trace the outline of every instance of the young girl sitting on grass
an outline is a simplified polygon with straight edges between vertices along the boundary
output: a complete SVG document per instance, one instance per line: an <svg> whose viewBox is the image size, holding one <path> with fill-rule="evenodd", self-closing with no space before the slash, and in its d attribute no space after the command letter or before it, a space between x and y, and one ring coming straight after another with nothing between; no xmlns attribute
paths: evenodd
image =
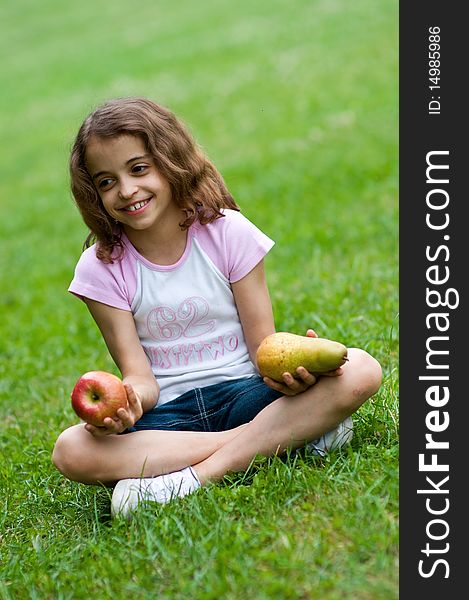
<svg viewBox="0 0 469 600"><path fill-rule="evenodd" d="M346 365L321 377L300 367L295 374L284 373L282 384L260 376L256 367L256 351L262 339L276 330L262 260L274 243L240 213L219 172L198 147L182 123L167 109L141 97L111 100L90 114L81 126L72 150L70 165L72 192L90 233L69 290L85 301L123 378L128 398L128 408L118 410L116 418L107 418L101 428L86 423L70 427L60 435L53 450L53 462L63 475L74 481L115 486L111 506L112 514L129 514L143 501L163 502L190 493L210 481L221 479L229 472L245 470L256 455L274 455L312 443L313 452L322 453L351 439L351 415L381 387L381 369L377 361L363 350L350 348Z"/></svg>

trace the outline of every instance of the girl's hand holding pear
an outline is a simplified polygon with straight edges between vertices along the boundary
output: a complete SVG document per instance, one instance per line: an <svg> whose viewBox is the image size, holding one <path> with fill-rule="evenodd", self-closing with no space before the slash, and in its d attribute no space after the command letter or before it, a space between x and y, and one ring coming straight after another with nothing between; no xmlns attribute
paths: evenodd
<svg viewBox="0 0 469 600"><path fill-rule="evenodd" d="M261 346L258 352L258 362L261 354L261 365L260 367L261 375L265 370L271 374L277 372L276 380L266 375L263 379L266 384L271 388L278 391L287 396L293 396L303 392L317 383L319 377L324 376L333 377L342 375L343 371L340 365L327 371L321 370L323 372L310 372L301 364L291 371L287 370L281 374L282 381L279 380L281 365L285 363L285 354L284 339L279 337L285 334L275 334L269 337L276 341L280 338L280 344L272 349L273 356L268 356L270 349L264 350ZM343 364L346 360L346 348L338 346L334 349L337 355L330 358L332 366ZM306 337L319 339L317 334L313 329L308 329L306 333ZM300 338L300 336L292 336L292 334L286 334L286 342L295 341L294 338ZM298 355L298 358L293 358L296 364L301 359ZM328 351L326 343L322 349ZM270 362L274 363L266 366L265 362ZM265 356L263 352L267 353Z"/></svg>

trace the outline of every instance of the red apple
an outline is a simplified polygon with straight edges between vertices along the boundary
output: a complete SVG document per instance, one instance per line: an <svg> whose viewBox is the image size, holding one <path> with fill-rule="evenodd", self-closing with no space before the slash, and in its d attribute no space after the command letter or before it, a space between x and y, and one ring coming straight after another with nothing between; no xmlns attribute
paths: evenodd
<svg viewBox="0 0 469 600"><path fill-rule="evenodd" d="M74 410L79 417L86 422L96 426L103 426L103 422L106 417L114 417L119 408L126 408L128 404L126 391L122 381L116 375L103 371L92 371L84 374L79 378L71 394L71 403Z"/></svg>

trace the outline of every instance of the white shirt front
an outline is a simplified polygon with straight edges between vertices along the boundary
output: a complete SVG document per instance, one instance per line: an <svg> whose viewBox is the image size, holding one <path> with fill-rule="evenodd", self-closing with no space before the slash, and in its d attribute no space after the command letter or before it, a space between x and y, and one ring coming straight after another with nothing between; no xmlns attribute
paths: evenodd
<svg viewBox="0 0 469 600"><path fill-rule="evenodd" d="M235 378L253 375L257 371L250 360L229 281L213 264L195 239L188 235L188 247L187 257L183 264L172 270L152 270L142 263L138 263L138 285L132 308L139 338L161 388L159 404L166 402L195 387L202 387Z"/></svg>

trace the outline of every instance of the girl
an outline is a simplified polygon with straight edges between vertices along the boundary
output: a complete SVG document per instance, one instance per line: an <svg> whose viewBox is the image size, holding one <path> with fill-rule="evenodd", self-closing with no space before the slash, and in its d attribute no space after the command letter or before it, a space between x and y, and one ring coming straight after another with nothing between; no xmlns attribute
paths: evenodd
<svg viewBox="0 0 469 600"><path fill-rule="evenodd" d="M112 514L128 514L144 501L164 502L185 495L231 471L245 470L257 454L270 455L299 447L314 439L313 452L322 453L351 439L351 414L381 387L381 368L375 359L361 349L349 349L347 364L321 378L301 367L295 374L285 373L282 384L259 376L256 366L256 350L264 337L276 331L262 260L274 243L241 214L218 171L196 144L182 123L168 110L142 97L112 100L91 113L80 128L72 150L70 165L72 192L84 220L90 231L69 290L86 303L121 374L128 397L128 407L99 427L79 423L60 434L53 451L53 462L64 476L81 483L115 485L111 506Z"/></svg>

